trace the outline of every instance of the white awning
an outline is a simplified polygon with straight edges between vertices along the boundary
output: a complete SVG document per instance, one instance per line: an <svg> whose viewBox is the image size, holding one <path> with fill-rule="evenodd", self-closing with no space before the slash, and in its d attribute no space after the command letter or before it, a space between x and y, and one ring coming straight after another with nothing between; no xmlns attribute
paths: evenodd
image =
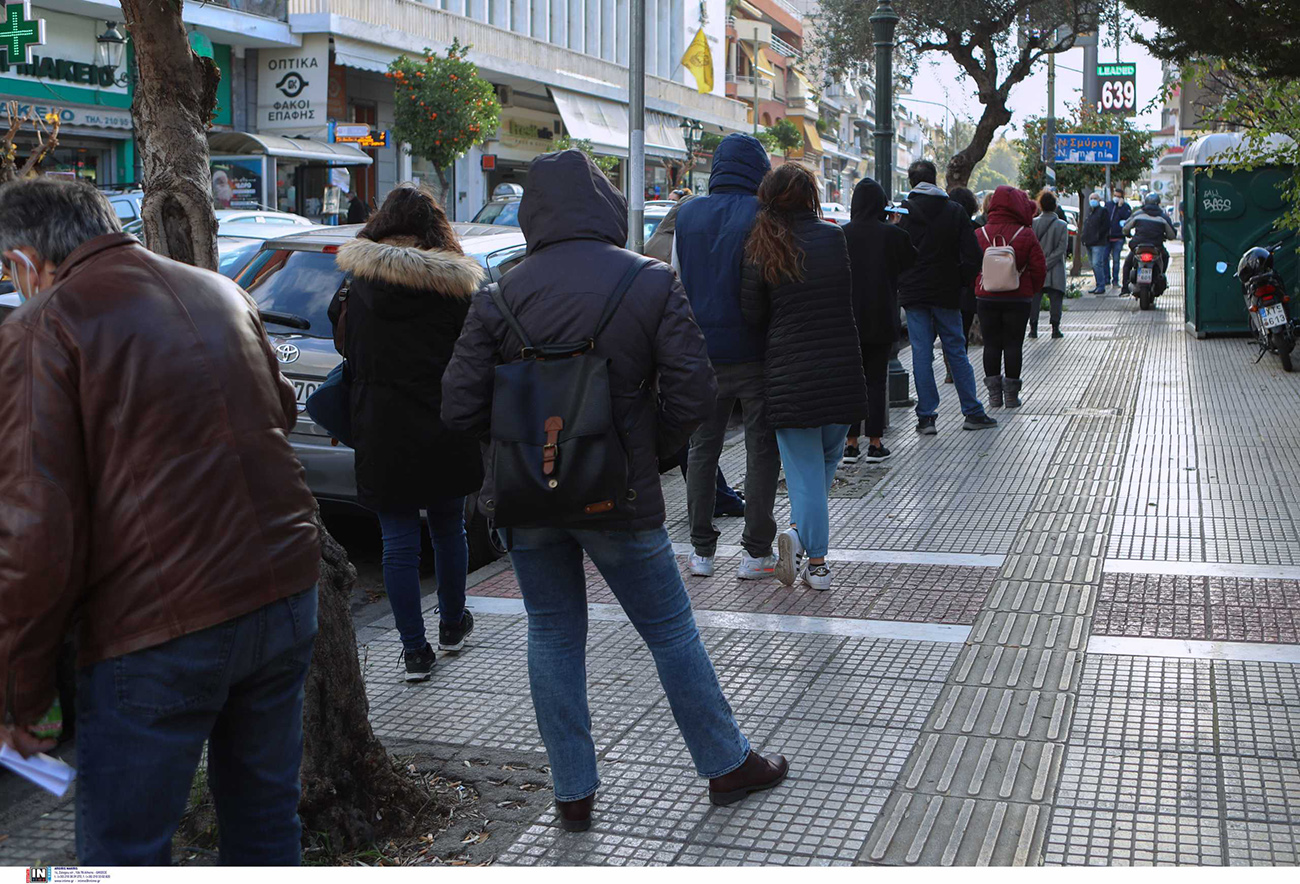
<svg viewBox="0 0 1300 884"><path fill-rule="evenodd" d="M629 149L629 112L626 104L595 96L578 93L554 87L549 87L566 129L573 139L590 141L597 152L604 155L627 158ZM647 155L685 159L686 146L676 117L647 110L645 122L645 148Z"/></svg>
<svg viewBox="0 0 1300 884"><path fill-rule="evenodd" d="M370 165L374 160L367 154L351 144L335 144L311 139L239 132L213 132L208 135L210 152L215 155L264 155L287 159L322 162L338 165Z"/></svg>
<svg viewBox="0 0 1300 884"><path fill-rule="evenodd" d="M333 39L334 49L334 59L336 64L356 69L381 73L387 72L391 61L403 54L390 48L334 35Z"/></svg>

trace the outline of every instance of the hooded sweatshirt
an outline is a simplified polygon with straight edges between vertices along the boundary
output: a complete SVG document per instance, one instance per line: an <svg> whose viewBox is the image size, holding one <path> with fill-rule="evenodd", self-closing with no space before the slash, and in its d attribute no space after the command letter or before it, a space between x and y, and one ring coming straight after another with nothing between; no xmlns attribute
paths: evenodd
<svg viewBox="0 0 1300 884"><path fill-rule="evenodd" d="M1003 185L997 188L991 198L987 224L978 231L977 238L981 253L993 245L1009 244L1014 248L1016 265L1020 272L1020 286L1016 291L990 292L984 289L982 273L977 279L975 291L977 299L998 301L1011 300L1028 300L1041 291L1046 277L1046 265L1043 251L1033 230L1034 204L1025 192L1017 188Z"/></svg>
<svg viewBox="0 0 1300 884"><path fill-rule="evenodd" d="M866 178L856 184L851 201L851 221L843 227L852 269L852 300L863 354L869 349L888 345L899 339L898 283L899 275L913 266L917 253L908 234L900 227L885 220L886 193L874 179Z"/></svg>
<svg viewBox="0 0 1300 884"><path fill-rule="evenodd" d="M758 209L757 188L771 166L763 145L750 135L732 134L723 139L714 154L708 196L692 199L677 211L675 245L681 280L708 345L709 357L715 365L761 362L764 355L764 334L746 323L740 310L740 283L745 243L753 226Z"/></svg>
<svg viewBox="0 0 1300 884"><path fill-rule="evenodd" d="M665 511L657 463L676 454L715 406L717 386L701 334L680 284L669 266L655 262L638 274L592 351L609 362L611 396L615 421L622 430L629 460L629 496L608 513L584 520L581 525L620 530L647 530L664 525ZM628 233L625 198L582 152L570 150L538 157L531 165L518 215L528 246L526 258L502 277L499 292L534 344L582 340L591 336L619 280L638 256L622 247ZM496 365L521 359L522 341L512 332L487 291L477 294L443 381L443 419L448 426L484 438L489 436ZM491 501L495 482L490 460L480 502Z"/></svg>
<svg viewBox="0 0 1300 884"><path fill-rule="evenodd" d="M948 198L947 192L932 183L921 183L915 187L906 200L908 214L900 220L899 226L908 232L919 255L915 265L900 275L898 295L900 304L905 307L927 307L959 309L962 288L970 284L978 271L980 254L971 220L961 206Z"/></svg>
<svg viewBox="0 0 1300 884"><path fill-rule="evenodd" d="M344 244L337 254L336 265L352 278L345 329L344 349L350 376L350 405L358 501L378 513L423 508L440 498L463 497L479 489L482 478L479 444L472 437L449 431L440 420L442 376L462 328L472 298L486 276L478 261L455 251L419 248L413 238L395 237L378 242L358 237ZM330 309L331 320L337 324L340 308L336 298Z"/></svg>

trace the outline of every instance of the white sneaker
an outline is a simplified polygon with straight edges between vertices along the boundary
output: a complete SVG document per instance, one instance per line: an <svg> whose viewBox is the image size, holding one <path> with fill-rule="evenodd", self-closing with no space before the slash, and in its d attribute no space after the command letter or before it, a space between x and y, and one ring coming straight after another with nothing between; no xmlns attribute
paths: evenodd
<svg viewBox="0 0 1300 884"><path fill-rule="evenodd" d="M777 562L776 556L770 555L760 558L755 558L742 551L740 564L738 568L737 577L742 580L754 580L765 579L773 575Z"/></svg>
<svg viewBox="0 0 1300 884"><path fill-rule="evenodd" d="M796 530L793 526L778 534L777 538L778 554L774 572L778 580L786 586L791 586L795 583L799 561L804 551Z"/></svg>
<svg viewBox="0 0 1300 884"><path fill-rule="evenodd" d="M693 576L704 577L711 577L714 573L714 556L701 556L695 553L691 553L689 562L690 566L690 571Z"/></svg>
<svg viewBox="0 0 1300 884"><path fill-rule="evenodd" d="M823 591L829 590L831 586L831 573L829 568L825 563L817 565L805 564L800 572L800 580L814 590Z"/></svg>

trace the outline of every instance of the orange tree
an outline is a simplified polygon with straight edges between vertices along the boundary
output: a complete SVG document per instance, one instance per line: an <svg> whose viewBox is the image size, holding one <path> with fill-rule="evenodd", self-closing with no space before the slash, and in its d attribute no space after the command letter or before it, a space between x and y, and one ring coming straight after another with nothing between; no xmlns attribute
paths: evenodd
<svg viewBox="0 0 1300 884"><path fill-rule="evenodd" d="M495 135L499 122L500 106L492 83L479 77L477 66L467 59L469 48L454 40L444 57L427 48L423 58L403 56L391 62L386 76L394 83L395 113L393 131L399 140L409 145L412 153L433 163L445 190L448 183L445 170L474 146Z"/></svg>

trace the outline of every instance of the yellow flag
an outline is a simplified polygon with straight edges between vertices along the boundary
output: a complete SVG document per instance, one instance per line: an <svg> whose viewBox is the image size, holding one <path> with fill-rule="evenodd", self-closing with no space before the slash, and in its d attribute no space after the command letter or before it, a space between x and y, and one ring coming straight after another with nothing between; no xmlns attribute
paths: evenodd
<svg viewBox="0 0 1300 884"><path fill-rule="evenodd" d="M691 72L697 81L697 89L700 94L711 93L714 87L713 68L713 60L703 28L701 28L685 52L681 60L681 65Z"/></svg>

